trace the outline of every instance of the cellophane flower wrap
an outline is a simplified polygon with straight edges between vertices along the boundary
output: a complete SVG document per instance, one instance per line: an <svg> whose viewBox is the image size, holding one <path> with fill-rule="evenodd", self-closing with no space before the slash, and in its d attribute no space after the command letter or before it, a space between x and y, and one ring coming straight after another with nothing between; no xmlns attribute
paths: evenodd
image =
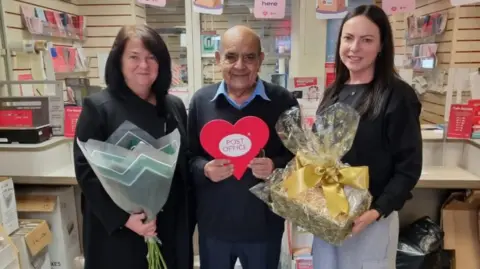
<svg viewBox="0 0 480 269"><path fill-rule="evenodd" d="M177 161L180 145L180 134L178 129L160 138L156 139L130 122L126 121L105 141L90 139L85 142L77 140L78 145L104 188L115 204L128 213L145 213L147 218L145 222L153 220L162 209L168 198ZM148 246L147 258L149 265L149 269L167 269L158 244L162 243L156 237L145 238Z"/></svg>
<svg viewBox="0 0 480 269"><path fill-rule="evenodd" d="M276 124L276 130L283 143L296 156L284 169L276 169L266 182L257 185L251 188L251 192L269 205L272 211L329 243L335 245L341 245L346 238L351 234L354 220L370 208L372 197L368 190L369 179L368 166L352 167L341 162L342 157L350 150L355 137L360 117L356 110L345 104L337 103L327 108L321 115L317 115L314 131L302 125L300 109L295 107L283 113Z"/></svg>

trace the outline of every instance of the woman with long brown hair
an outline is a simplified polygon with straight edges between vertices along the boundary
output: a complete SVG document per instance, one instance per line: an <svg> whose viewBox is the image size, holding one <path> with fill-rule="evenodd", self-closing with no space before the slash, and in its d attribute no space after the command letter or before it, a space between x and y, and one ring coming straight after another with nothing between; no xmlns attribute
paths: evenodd
<svg viewBox="0 0 480 269"><path fill-rule="evenodd" d="M361 117L356 136L350 151L344 156L343 161L353 166L368 166L370 178L369 190L373 197L373 203L370 209L354 221L352 236L339 247L333 246L318 238L314 238L313 249L314 269L388 269L395 269L395 264L399 227L398 212L411 197L411 191L419 180L422 168L422 142L419 118L421 105L413 88L400 78L394 69L394 48L392 30L387 16L381 8L374 5L362 5L348 13L344 19L338 38L335 62L336 66L336 79L327 89L318 110L320 113L334 103L341 102L356 108Z"/></svg>

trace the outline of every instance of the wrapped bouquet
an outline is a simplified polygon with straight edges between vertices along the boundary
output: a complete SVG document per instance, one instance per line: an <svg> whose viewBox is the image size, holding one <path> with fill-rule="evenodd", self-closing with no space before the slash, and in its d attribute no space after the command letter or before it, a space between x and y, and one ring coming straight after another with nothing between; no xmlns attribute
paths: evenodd
<svg viewBox="0 0 480 269"><path fill-rule="evenodd" d="M153 220L163 207L168 198L177 160L180 144L180 135L178 128L169 134L158 139L154 139L148 133L126 120L105 142L91 139L85 142L77 140L78 145L104 188L115 204L128 213L144 213L147 217L146 222ZM158 244L161 243L157 237L145 238L148 245L148 257L149 269L167 269Z"/></svg>
<svg viewBox="0 0 480 269"><path fill-rule="evenodd" d="M369 179L368 166L352 167L339 161L350 149L355 137L360 117L356 110L345 104L337 103L327 108L322 114L317 116L314 131L302 125L300 108L293 108L283 113L276 125L276 129L284 145L297 156L283 169L276 169L267 181L259 184L251 188L251 192L270 206L272 211L315 235L330 244L339 245L351 234L354 220L370 208L372 198L368 190Z"/></svg>

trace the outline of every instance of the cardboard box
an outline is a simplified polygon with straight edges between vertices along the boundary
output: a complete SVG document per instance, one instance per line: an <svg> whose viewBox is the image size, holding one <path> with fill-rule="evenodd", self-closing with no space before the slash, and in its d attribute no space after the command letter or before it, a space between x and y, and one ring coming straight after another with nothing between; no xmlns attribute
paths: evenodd
<svg viewBox="0 0 480 269"><path fill-rule="evenodd" d="M461 193L454 193L446 201L442 209L442 226L444 233L444 249L449 250L454 250L455 255L454 268L457 269L480 269L480 245L478 231L478 211L476 206L465 201L465 196Z"/></svg>
<svg viewBox="0 0 480 269"><path fill-rule="evenodd" d="M25 219L43 219L47 221L53 235L53 240L48 248L52 269L70 269L74 268L74 258L81 255L79 237L79 233L73 187L30 187L17 189L17 206L20 218Z"/></svg>
<svg viewBox="0 0 480 269"><path fill-rule="evenodd" d="M48 246L52 241L53 236L45 220L20 220L19 229L11 235L11 238L18 250L21 269L51 269L51 262L48 253Z"/></svg>
<svg viewBox="0 0 480 269"><path fill-rule="evenodd" d="M14 185L12 179L4 177L0 177L0 225L2 225L7 233L9 235L19 228L17 209L15 195Z"/></svg>
<svg viewBox="0 0 480 269"><path fill-rule="evenodd" d="M3 268L8 269L19 269L18 264L18 251L14 244L6 232L2 225L0 225L0 268L3 269ZM14 266L17 265L17 267Z"/></svg>
<svg viewBox="0 0 480 269"><path fill-rule="evenodd" d="M467 194L466 202L470 204L474 207L480 208L480 190L468 190L466 196Z"/></svg>

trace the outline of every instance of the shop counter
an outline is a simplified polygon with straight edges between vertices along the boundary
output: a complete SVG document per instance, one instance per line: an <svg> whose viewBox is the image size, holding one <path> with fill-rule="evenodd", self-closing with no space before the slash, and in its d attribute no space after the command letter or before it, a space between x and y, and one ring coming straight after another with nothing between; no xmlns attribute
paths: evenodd
<svg viewBox="0 0 480 269"><path fill-rule="evenodd" d="M480 166L478 160L480 160L480 140L444 139L442 130L422 130L424 166L421 177L413 193L413 199L407 202L404 209L400 212L402 223L408 223L416 218L426 215L430 216L434 219L439 220L439 211L449 189L480 189ZM72 151L73 147L72 138L55 137L50 140L36 145L0 145L0 160L1 166L0 175L12 177L15 183L20 184L53 185L77 185L73 165ZM80 190L78 186L74 186L79 210L79 204Z"/></svg>

